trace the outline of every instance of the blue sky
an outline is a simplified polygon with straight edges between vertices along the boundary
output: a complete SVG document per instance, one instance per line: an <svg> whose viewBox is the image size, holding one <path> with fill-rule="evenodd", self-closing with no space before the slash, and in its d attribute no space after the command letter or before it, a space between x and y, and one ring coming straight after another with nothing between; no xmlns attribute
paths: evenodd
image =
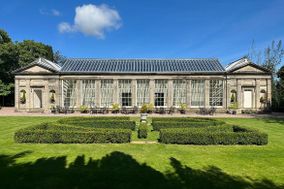
<svg viewBox="0 0 284 189"><path fill-rule="evenodd" d="M284 40L284 0L278 0L206 0L139 0L85 1L84 0L68 1L49 0L44 1L32 0L18 1L10 0L0 4L0 28L6 30L14 40L20 41L26 39L31 39L51 45L55 50L59 50L67 57L123 58L219 58L222 63L226 64L247 54L253 40L257 49L262 49L270 44L272 40Z"/></svg>

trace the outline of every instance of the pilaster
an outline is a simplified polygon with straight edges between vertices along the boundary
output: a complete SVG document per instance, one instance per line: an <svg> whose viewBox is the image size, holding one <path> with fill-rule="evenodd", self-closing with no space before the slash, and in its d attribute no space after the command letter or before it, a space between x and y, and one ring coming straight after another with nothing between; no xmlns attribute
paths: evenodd
<svg viewBox="0 0 284 189"><path fill-rule="evenodd" d="M149 95L150 99L150 104L151 102L154 106L155 94L155 80L154 79L150 79L149 83L150 93L150 97Z"/></svg>

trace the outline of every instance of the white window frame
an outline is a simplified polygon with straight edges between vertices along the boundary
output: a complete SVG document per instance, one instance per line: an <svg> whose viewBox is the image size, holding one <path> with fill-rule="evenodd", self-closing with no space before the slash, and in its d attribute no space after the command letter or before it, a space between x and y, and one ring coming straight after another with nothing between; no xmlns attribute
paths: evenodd
<svg viewBox="0 0 284 189"><path fill-rule="evenodd" d="M62 80L62 97L63 101L62 103L63 107L76 107L77 95L77 80ZM69 86L66 89L65 87L67 86L67 82L71 82L69 83L70 86L70 83L72 83L71 93L70 94L70 90ZM68 106L66 102L67 99L70 99L69 102ZM68 97L68 94L72 95ZM72 102L74 103L71 103Z"/></svg>
<svg viewBox="0 0 284 189"><path fill-rule="evenodd" d="M133 106L132 91L132 80L130 79L122 79L118 80L119 96L119 101L121 108L122 106L125 107L131 107ZM131 104L127 106L123 106L123 99L127 100ZM127 97L124 97L123 98L122 93L128 93L131 95Z"/></svg>
<svg viewBox="0 0 284 189"><path fill-rule="evenodd" d="M187 84L186 80L182 79L176 79L174 80L173 81L173 106L176 107L180 107L181 104L186 104L187 102Z"/></svg>
<svg viewBox="0 0 284 189"><path fill-rule="evenodd" d="M137 97L136 95L137 102L137 106L140 107L144 104L146 104L150 103L150 80L146 79L138 79L137 82L137 91L136 89L137 93Z"/></svg>
<svg viewBox="0 0 284 189"><path fill-rule="evenodd" d="M195 80L191 80L191 93L190 91L191 99L190 106L194 108L201 107L205 107L205 80L197 79ZM195 96L197 100L198 98L199 105L193 105L193 100ZM202 102L203 102L203 104L199 103ZM200 100L204 99L203 100L203 101ZM195 100L196 102L198 101L196 100Z"/></svg>
<svg viewBox="0 0 284 189"><path fill-rule="evenodd" d="M96 80L82 80L81 89L81 105L89 106L90 107L96 104Z"/></svg>
<svg viewBox="0 0 284 189"><path fill-rule="evenodd" d="M209 89L209 106L218 107L223 107L224 103L224 81L220 79L213 79L215 80L210 80ZM220 105L216 105L216 103L220 103L222 104ZM216 101L217 99L217 102Z"/></svg>
<svg viewBox="0 0 284 189"><path fill-rule="evenodd" d="M155 80L155 86L154 99L154 103L155 107L167 107L168 91L168 80L162 79L159 79ZM163 106L156 106L156 93L162 93L164 94L163 98L164 104ZM160 96L159 98L161 98Z"/></svg>
<svg viewBox="0 0 284 189"><path fill-rule="evenodd" d="M113 94L114 86L113 88L114 83L112 79L102 79L101 81L100 92L100 96L101 100L100 98L101 106L104 107L111 107L113 103Z"/></svg>

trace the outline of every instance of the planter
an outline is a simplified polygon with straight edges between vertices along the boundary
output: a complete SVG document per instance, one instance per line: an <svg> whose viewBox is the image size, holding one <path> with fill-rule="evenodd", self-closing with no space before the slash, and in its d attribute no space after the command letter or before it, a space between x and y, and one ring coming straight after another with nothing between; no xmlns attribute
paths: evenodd
<svg viewBox="0 0 284 189"><path fill-rule="evenodd" d="M142 122L146 122L147 120L147 115L149 114L145 113L141 113L140 118L141 123Z"/></svg>

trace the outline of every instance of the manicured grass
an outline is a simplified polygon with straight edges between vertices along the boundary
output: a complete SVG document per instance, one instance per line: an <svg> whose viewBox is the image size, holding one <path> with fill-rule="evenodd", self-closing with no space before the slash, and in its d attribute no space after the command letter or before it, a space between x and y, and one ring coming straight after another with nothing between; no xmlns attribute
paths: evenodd
<svg viewBox="0 0 284 189"><path fill-rule="evenodd" d="M61 119L56 117L0 117L0 188L119 188L217 188L284 188L284 120L276 119L220 119L227 122L245 127L257 129L268 134L269 140L268 145L262 146L197 146L189 145L139 144L16 144L13 139L14 133L18 129L44 122ZM156 140L157 132L149 133L147 140Z"/></svg>

